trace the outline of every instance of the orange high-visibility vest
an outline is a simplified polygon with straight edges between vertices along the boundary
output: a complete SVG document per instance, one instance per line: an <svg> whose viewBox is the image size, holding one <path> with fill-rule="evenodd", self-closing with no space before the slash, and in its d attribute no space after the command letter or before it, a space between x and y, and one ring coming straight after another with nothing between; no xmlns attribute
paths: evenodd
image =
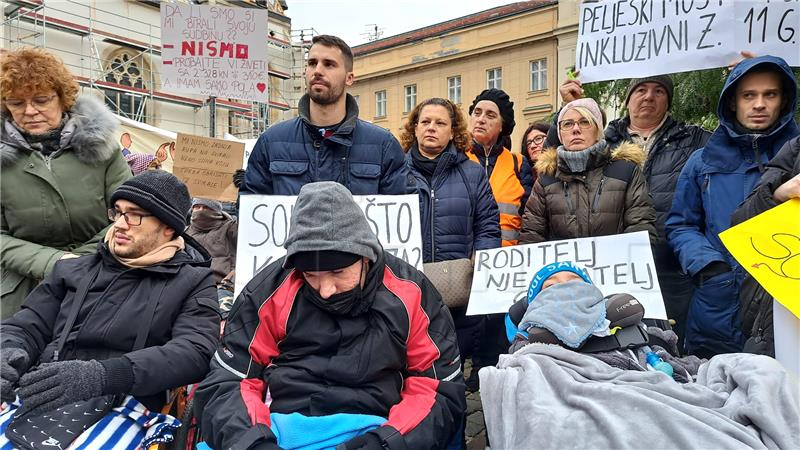
<svg viewBox="0 0 800 450"><path fill-rule="evenodd" d="M524 194L524 188L517 175L522 169L522 157L513 155L509 150L504 148L498 156L493 170L489 180L500 214L500 223L502 246L516 245L518 242L522 219L520 215L520 211ZM466 153L470 159L480 164L478 157L471 151ZM484 170L488 170L488 166L484 166Z"/></svg>

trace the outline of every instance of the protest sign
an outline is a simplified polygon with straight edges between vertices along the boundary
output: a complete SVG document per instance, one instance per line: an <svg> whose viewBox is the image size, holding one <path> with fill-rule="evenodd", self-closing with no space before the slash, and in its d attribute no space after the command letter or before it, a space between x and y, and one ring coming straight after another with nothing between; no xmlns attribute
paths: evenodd
<svg viewBox="0 0 800 450"><path fill-rule="evenodd" d="M800 254L800 199L793 199L720 233L720 238L730 253L767 291L771 295L800 319Z"/></svg>
<svg viewBox="0 0 800 450"><path fill-rule="evenodd" d="M245 145L242 165L242 169L247 169L247 165L251 154L258 139L259 138L246 139L242 140L228 133L225 133L224 138L227 140L232 140L237 142L241 142Z"/></svg>
<svg viewBox="0 0 800 450"><path fill-rule="evenodd" d="M575 66L581 70L581 82L591 82L624 78L637 78L660 74L723 67L739 57L739 51L747 50L759 55L771 55L783 57L791 66L800 66L800 2L796 0L781 1L733 0L601 0L594 2L586 1L581 4Z"/></svg>
<svg viewBox="0 0 800 450"><path fill-rule="evenodd" d="M288 236L292 212L297 196L241 195L240 203L239 226L236 263L235 291L237 295L258 272L285 254L284 244ZM418 195L400 195L396 196L377 195L373 196L352 196L364 212L369 225L378 238L386 252L402 259L422 271L422 249L420 223L419 200Z"/></svg>
<svg viewBox="0 0 800 450"><path fill-rule="evenodd" d="M163 2L161 6L162 78L163 90L170 92L180 92L264 102L268 102L267 23L267 11L253 8L238 8Z"/></svg>
<svg viewBox="0 0 800 450"><path fill-rule="evenodd" d="M192 196L231 202L235 202L238 195L238 190L233 184L233 175L240 166L243 157L244 143L178 133L175 155L172 171L174 175L186 184Z"/></svg>
<svg viewBox="0 0 800 450"><path fill-rule="evenodd" d="M570 261L585 269L587 274L604 295L619 293L630 293L644 305L646 318L667 319L656 273L648 233L642 231L634 233L556 241L483 250L476 253L473 279L467 315L506 313L515 301L526 297L531 279L538 270L547 265L560 262Z"/></svg>

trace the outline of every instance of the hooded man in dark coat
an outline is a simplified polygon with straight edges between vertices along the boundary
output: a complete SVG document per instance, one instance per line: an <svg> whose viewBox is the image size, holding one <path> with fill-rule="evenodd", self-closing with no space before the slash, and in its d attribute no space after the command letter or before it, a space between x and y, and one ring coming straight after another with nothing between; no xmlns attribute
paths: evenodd
<svg viewBox="0 0 800 450"><path fill-rule="evenodd" d="M744 339L737 314L739 310L738 295L745 272L722 244L718 234L731 227L731 215L748 194L756 187L768 163L785 143L800 133L794 118L797 101L796 81L791 69L783 59L771 56L761 56L740 62L731 72L722 91L717 109L720 125L702 150L692 154L679 177L672 206L666 221L666 233L683 269L692 276L696 286L688 316L684 349L701 357L709 357L721 353L742 351Z"/></svg>
<svg viewBox="0 0 800 450"><path fill-rule="evenodd" d="M196 391L196 409L203 428L214 448L276 450L280 448L405 449L442 449L454 439L458 441L465 408L465 389L453 322L437 291L419 271L383 250L364 215L344 186L333 182L310 183L301 189L293 213L286 247L287 255L265 268L250 281L235 302L219 348L211 364L211 373Z"/></svg>

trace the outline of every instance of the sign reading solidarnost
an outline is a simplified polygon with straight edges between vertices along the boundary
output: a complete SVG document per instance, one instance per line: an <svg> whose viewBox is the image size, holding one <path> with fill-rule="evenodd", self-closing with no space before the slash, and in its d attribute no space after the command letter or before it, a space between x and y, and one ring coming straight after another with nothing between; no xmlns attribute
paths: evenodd
<svg viewBox="0 0 800 450"><path fill-rule="evenodd" d="M241 195L240 200L240 208L236 264L235 291L237 295L258 272L285 254L283 246L287 239L296 196ZM420 224L419 199L417 195L400 195L396 196L377 195L373 196L352 196L364 212L368 224L381 243L385 251L404 260L416 268L422 271L422 248Z"/></svg>
<svg viewBox="0 0 800 450"><path fill-rule="evenodd" d="M218 6L204 6L162 2L161 6L162 76L163 90L170 92L180 92L264 102L268 102L267 23L267 11L248 8L233 8Z"/></svg>
<svg viewBox="0 0 800 450"><path fill-rule="evenodd" d="M654 264L648 233L642 231L634 233L556 241L483 250L476 253L473 279L467 315L506 313L515 302L526 297L530 281L537 271L546 265L567 261L572 262L585 269L587 274L604 295L619 293L630 293L644 305L646 318L667 319Z"/></svg>
<svg viewBox="0 0 800 450"><path fill-rule="evenodd" d="M800 65L800 0L765 1L761 0L601 0L593 2L583 2L580 9L578 41L576 51L576 66L580 69L582 83L623 78L637 78L660 74L723 67L740 57L738 52L747 50L759 55L771 55L783 57L791 67Z"/></svg>
<svg viewBox="0 0 800 450"><path fill-rule="evenodd" d="M233 175L240 166L238 162L242 160L245 143L179 133L177 139L175 155L172 170L173 174L186 184L192 196L231 202L235 202L238 196L238 189L233 183Z"/></svg>

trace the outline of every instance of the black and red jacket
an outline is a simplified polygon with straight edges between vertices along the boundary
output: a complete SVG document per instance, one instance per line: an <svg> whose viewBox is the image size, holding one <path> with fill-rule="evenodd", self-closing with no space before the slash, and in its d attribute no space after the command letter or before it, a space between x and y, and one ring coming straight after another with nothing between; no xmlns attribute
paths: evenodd
<svg viewBox="0 0 800 450"><path fill-rule="evenodd" d="M322 416L337 413L371 414L388 418L381 434L385 448L431 449L444 448L462 423L465 407L465 388L452 318L431 283L410 265L385 253L370 268L363 291L363 301L372 303L365 313L354 317L333 314L317 306L307 298L308 287L300 271L282 268L283 259L276 261L251 280L235 302L220 346L211 362L211 371L197 391L196 410L201 416L202 430L214 449L245 449L259 442L276 442L270 427L270 413L299 413L309 416ZM265 405L266 389L270 392L271 404Z"/></svg>

